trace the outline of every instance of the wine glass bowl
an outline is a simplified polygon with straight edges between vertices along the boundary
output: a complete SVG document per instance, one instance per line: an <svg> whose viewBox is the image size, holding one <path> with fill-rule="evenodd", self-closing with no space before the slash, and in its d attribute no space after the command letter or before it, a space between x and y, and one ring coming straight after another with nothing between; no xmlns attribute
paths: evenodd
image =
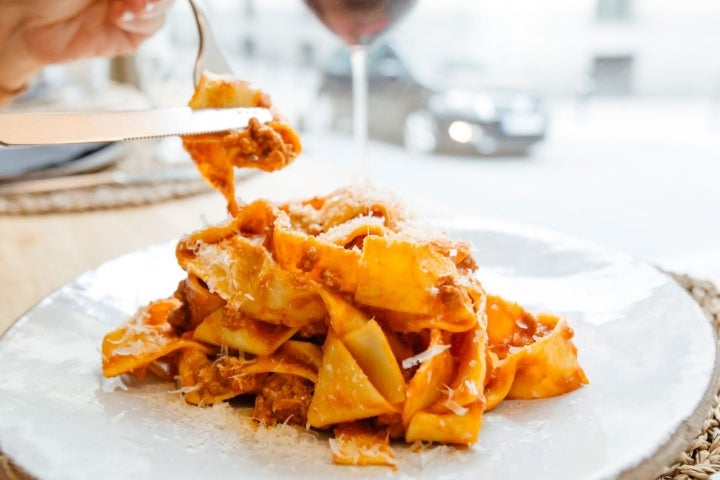
<svg viewBox="0 0 720 480"><path fill-rule="evenodd" d="M305 4L326 27L340 38L350 48L353 100L353 133L358 164L357 182L362 185L369 184L369 167L366 154L368 122L367 107L368 100L367 57L368 48L380 35L386 31L410 10L417 0L304 0Z"/></svg>
<svg viewBox="0 0 720 480"><path fill-rule="evenodd" d="M407 13L417 0L304 0L306 4L319 20L345 43L350 46L363 45L370 45L380 35Z"/></svg>

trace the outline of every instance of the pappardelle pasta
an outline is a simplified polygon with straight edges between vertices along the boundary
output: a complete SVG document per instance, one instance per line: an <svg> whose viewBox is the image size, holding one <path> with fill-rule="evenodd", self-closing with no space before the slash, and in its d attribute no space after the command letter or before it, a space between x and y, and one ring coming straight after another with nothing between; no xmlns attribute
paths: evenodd
<svg viewBox="0 0 720 480"><path fill-rule="evenodd" d="M176 247L177 262L187 274L170 297L154 301L139 310L126 324L106 335L102 344L103 372L106 376L155 374L169 381L176 381L188 404L207 406L243 395L254 399L253 417L260 426L287 423L328 432L334 463L360 465L395 465L391 441L468 445L477 441L484 414L505 399L529 399L555 396L574 390L588 381L578 362L572 330L564 319L549 314L533 315L519 305L483 291L469 243L449 238L412 217L388 193L351 187L306 200L281 203L259 200L241 206L235 201L232 178L226 174L244 158L271 168L289 163L299 152L298 136L281 119L243 132L185 139L185 144L209 182L226 195L230 217L226 222L184 236ZM236 106L219 95L270 100L244 82L215 77L206 79L195 94L195 106Z"/></svg>

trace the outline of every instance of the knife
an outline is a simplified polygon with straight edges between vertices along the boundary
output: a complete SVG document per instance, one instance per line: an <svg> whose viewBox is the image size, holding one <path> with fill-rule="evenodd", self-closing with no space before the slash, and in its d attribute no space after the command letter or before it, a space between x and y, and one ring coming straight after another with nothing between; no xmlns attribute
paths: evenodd
<svg viewBox="0 0 720 480"><path fill-rule="evenodd" d="M246 128L251 118L256 118L263 123L272 120L272 113L266 108L229 108L192 110L188 107L158 109L92 112L14 113L0 114L0 145L10 146L19 145L38 145L107 142L178 135L191 135Z"/></svg>

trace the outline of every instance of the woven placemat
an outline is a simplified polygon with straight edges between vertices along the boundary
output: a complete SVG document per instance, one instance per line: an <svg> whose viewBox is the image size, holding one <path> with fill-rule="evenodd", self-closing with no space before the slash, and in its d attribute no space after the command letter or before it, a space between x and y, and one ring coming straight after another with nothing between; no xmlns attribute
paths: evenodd
<svg viewBox="0 0 720 480"><path fill-rule="evenodd" d="M3 185L14 187L37 185L45 179L31 179L20 182L0 183L0 215L25 215L84 211L145 205L210 192L210 187L200 176L189 157L178 144L171 143L180 139L173 138L164 140L145 140L126 142L118 146L112 154L116 156L111 163L98 171L83 172L68 176L77 180L99 182L95 185L74 188L43 191L3 192Z"/></svg>
<svg viewBox="0 0 720 480"><path fill-rule="evenodd" d="M720 390L718 390L711 407L698 435L665 471L657 480L709 480L713 474L720 471ZM669 273L699 304L708 317L716 333L720 339L720 291L710 282L696 279L689 276ZM0 452L0 480L31 480L31 477Z"/></svg>
<svg viewBox="0 0 720 480"><path fill-rule="evenodd" d="M720 472L720 390L718 390L713 400L712 405L708 413L699 433L682 454L667 468L665 473L659 478L663 480L686 480L690 479L707 480L715 473ZM720 338L720 294L715 285L708 281L699 280L689 276L669 273L673 278L696 300L708 317L718 338Z"/></svg>

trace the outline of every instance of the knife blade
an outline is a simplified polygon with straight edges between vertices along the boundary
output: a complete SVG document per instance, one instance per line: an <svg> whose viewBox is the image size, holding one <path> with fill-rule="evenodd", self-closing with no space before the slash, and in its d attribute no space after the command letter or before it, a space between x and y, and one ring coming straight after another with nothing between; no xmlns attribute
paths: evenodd
<svg viewBox="0 0 720 480"><path fill-rule="evenodd" d="M261 123L272 120L272 113L266 108L229 108L192 110L188 107L159 109L92 112L13 113L0 114L0 144L7 146L22 145L38 145L106 142L179 135L191 135L246 128L251 118L257 118Z"/></svg>

